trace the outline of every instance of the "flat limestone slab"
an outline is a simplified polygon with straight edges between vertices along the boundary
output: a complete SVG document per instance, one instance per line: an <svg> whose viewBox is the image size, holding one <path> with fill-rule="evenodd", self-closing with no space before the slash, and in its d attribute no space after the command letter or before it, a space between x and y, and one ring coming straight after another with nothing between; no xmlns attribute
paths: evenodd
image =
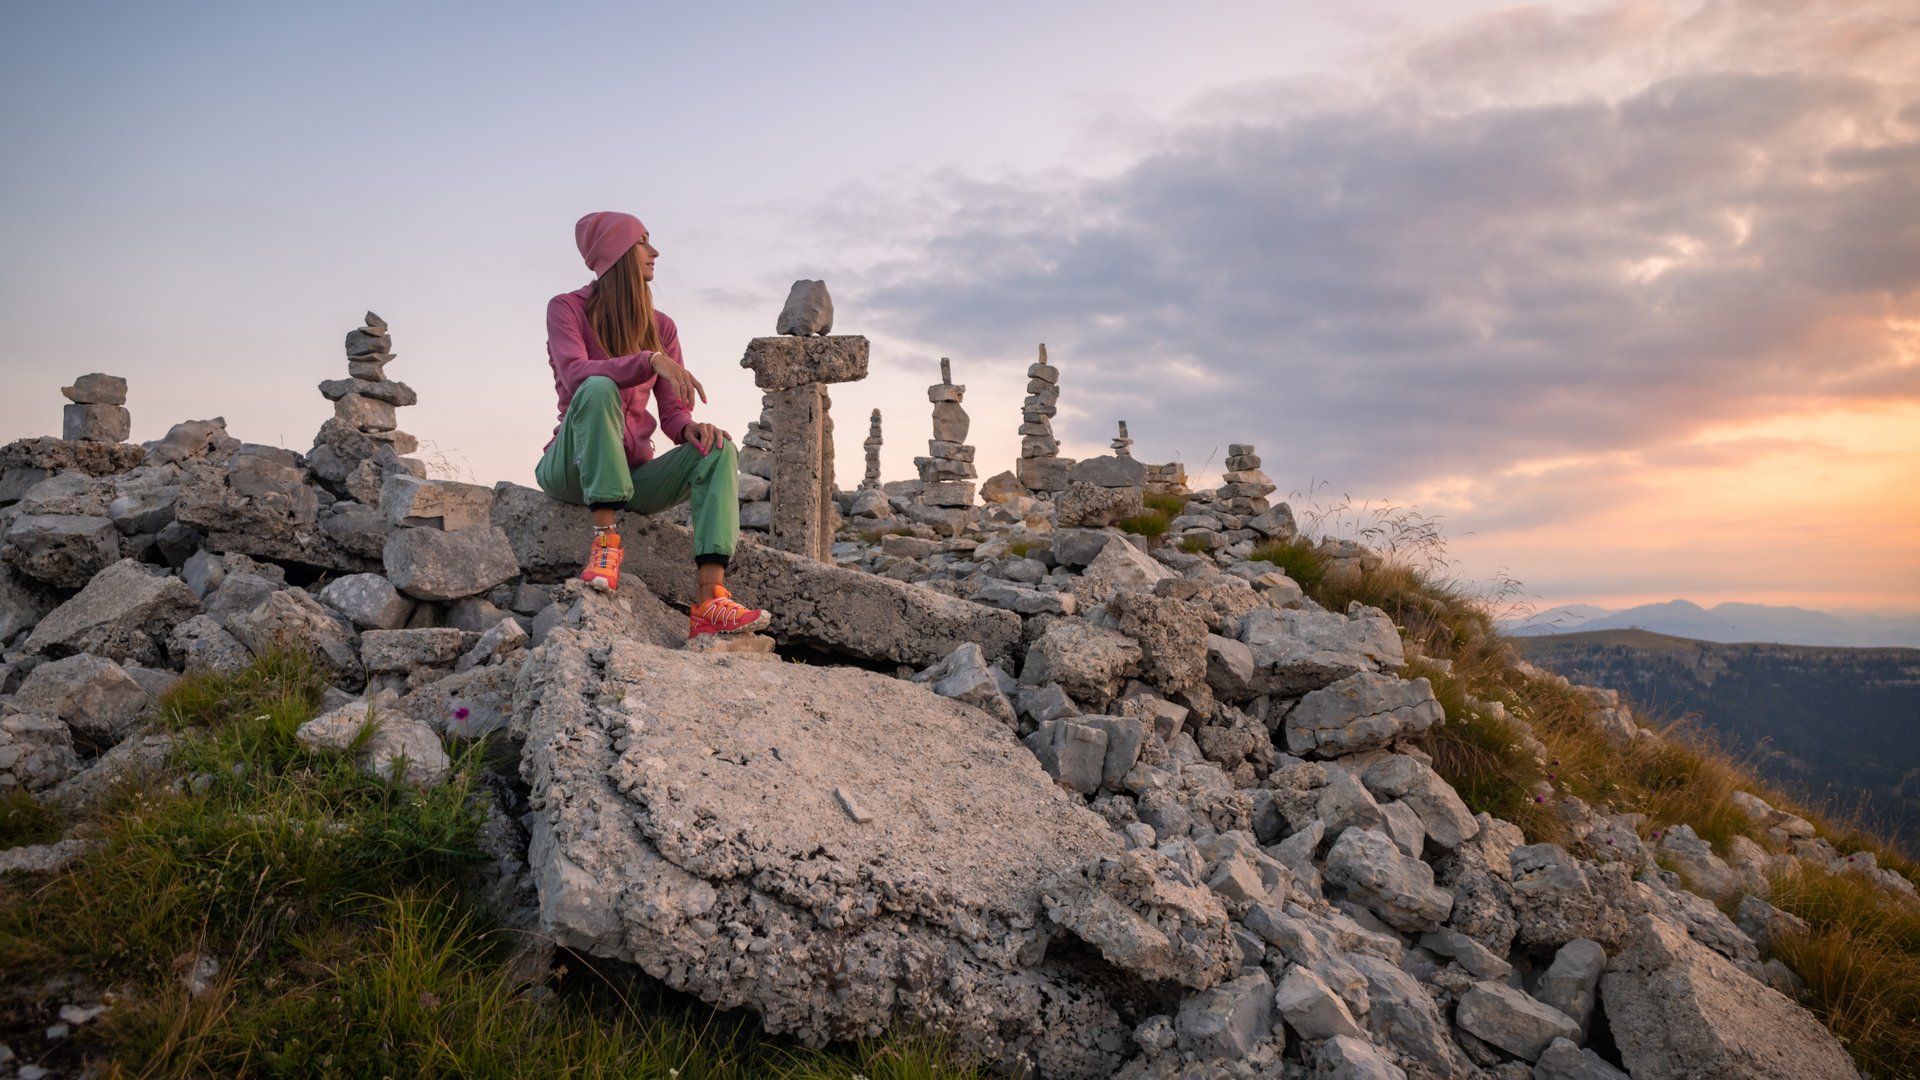
<svg viewBox="0 0 1920 1080"><path fill-rule="evenodd" d="M865 379L868 370L869 344L865 337L854 335L761 337L750 340L740 365L754 372L756 386L763 390L785 390L811 383L840 383Z"/></svg>
<svg viewBox="0 0 1920 1080"><path fill-rule="evenodd" d="M562 628L530 656L516 692L514 722L526 739L521 770L531 788L531 850L544 930L565 946L629 962L722 1008L751 1006L774 1032L790 1032L809 1043L874 1035L900 1024L944 1030L967 1050L1009 1065L1025 1053L1056 1077L1110 1076L1128 1031L1098 985L1069 961L1046 957L1052 929L1039 896L1044 879L1118 852L1120 841L1103 821L1059 791L1000 721L913 684L860 670L696 654Z"/></svg>

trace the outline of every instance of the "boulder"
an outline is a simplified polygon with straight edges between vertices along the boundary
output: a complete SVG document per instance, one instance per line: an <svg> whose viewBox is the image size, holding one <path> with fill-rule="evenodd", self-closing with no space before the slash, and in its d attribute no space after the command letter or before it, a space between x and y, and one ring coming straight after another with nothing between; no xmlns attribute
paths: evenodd
<svg viewBox="0 0 1920 1080"><path fill-rule="evenodd" d="M0 644L9 641L17 634L34 626L57 605L58 600L51 590L15 572L10 566L0 563Z"/></svg>
<svg viewBox="0 0 1920 1080"><path fill-rule="evenodd" d="M1002 686L1003 678L1011 685L1011 678L989 667L980 646L970 642L959 647L937 664L914 676L913 682L931 687L937 694L978 708L1011 727L1016 726L1016 716Z"/></svg>
<svg viewBox="0 0 1920 1080"><path fill-rule="evenodd" d="M365 673L354 647L352 630L302 590L286 589L272 592L259 605L228 620L228 630L257 657L279 647L304 650L321 663L334 683L353 691L364 684Z"/></svg>
<svg viewBox="0 0 1920 1080"><path fill-rule="evenodd" d="M1456 1023L1469 1034L1529 1062L1537 1060L1555 1039L1579 1038L1579 1027L1571 1018L1521 991L1503 983L1487 980L1476 983L1461 996L1456 1013Z"/></svg>
<svg viewBox="0 0 1920 1080"><path fill-rule="evenodd" d="M119 534L109 517L59 514L26 514L15 519L5 530L0 555L21 574L59 588L75 589L83 587L93 576L120 558Z"/></svg>
<svg viewBox="0 0 1920 1080"><path fill-rule="evenodd" d="M387 579L377 574L363 573L342 576L328 583L319 591L319 599L361 629L395 630L405 626L415 607L413 600L401 595Z"/></svg>
<svg viewBox="0 0 1920 1080"><path fill-rule="evenodd" d="M1365 1039L1353 1036L1341 1035L1325 1041L1318 1049L1319 1062L1314 1075L1327 1080L1405 1080L1407 1074Z"/></svg>
<svg viewBox="0 0 1920 1080"><path fill-rule="evenodd" d="M229 453L241 444L227 434L224 419L217 417L209 420L184 421L173 425L165 436L145 446L145 461L149 464L160 465L171 464L184 465L206 459L215 454Z"/></svg>
<svg viewBox="0 0 1920 1080"><path fill-rule="evenodd" d="M358 749L356 760L363 771L384 781L397 781L428 788L442 781L451 772L451 762L434 730L425 722L407 715L399 706L398 696L387 690L370 700L358 699L335 708L300 726L295 733L299 742L310 750L342 752ZM374 729L370 736L362 736L368 726Z"/></svg>
<svg viewBox="0 0 1920 1080"><path fill-rule="evenodd" d="M1435 930L1445 921L1452 908L1453 895L1433 884L1433 870L1425 863L1402 854L1389 836L1373 829L1349 828L1338 837L1327 857L1325 872L1327 880L1348 889L1349 893L1388 924L1404 931Z"/></svg>
<svg viewBox="0 0 1920 1080"><path fill-rule="evenodd" d="M1365 1031L1354 1018L1344 1002L1329 988L1324 980L1307 967L1296 964L1288 969L1275 994L1275 1006L1289 1028L1306 1039L1323 1039L1341 1035L1365 1036Z"/></svg>
<svg viewBox="0 0 1920 1080"><path fill-rule="evenodd" d="M1434 1000L1417 980L1395 963L1364 953L1354 953L1349 958L1350 965L1364 978L1370 1007L1366 1014L1367 1025L1374 1039L1415 1060L1438 1076L1452 1075L1455 1052L1446 1022Z"/></svg>
<svg viewBox="0 0 1920 1080"><path fill-rule="evenodd" d="M120 741L149 705L149 694L119 664L99 656L79 654L39 665L22 681L13 703L23 710L57 718L67 724L79 745L97 754Z"/></svg>
<svg viewBox="0 0 1920 1080"><path fill-rule="evenodd" d="M1584 1050L1571 1040L1562 1038L1554 1040L1536 1062L1532 1075L1535 1080L1633 1080L1627 1074L1615 1068L1592 1050Z"/></svg>
<svg viewBox="0 0 1920 1080"><path fill-rule="evenodd" d="M164 655L161 643L176 625L200 611L201 603L180 579L153 573L146 565L129 559L116 562L93 577L79 593L47 615L35 628L26 644L27 652L61 657L82 651L123 662L159 667Z"/></svg>
<svg viewBox="0 0 1920 1080"><path fill-rule="evenodd" d="M703 656L559 628L525 661L512 720L526 741L520 769L529 787L530 863L538 891L540 930L565 947L628 962L721 1008L751 1007L769 1029L814 1045L903 1025L937 1029L960 1050L1009 1067L1023 1054L1050 1077L1105 1077L1117 1070L1129 1028L1081 964L1049 955L1053 926L1044 913L1041 884L1062 869L1119 853L1119 839L1099 817L1056 794L1052 783L1001 722L910 683L864 671ZM857 821L839 791L870 820Z"/></svg>
<svg viewBox="0 0 1920 1080"><path fill-rule="evenodd" d="M362 635L361 658L369 674L410 673L421 668L451 668L461 656L478 644L479 634L452 628L417 628L411 629L368 631Z"/></svg>
<svg viewBox="0 0 1920 1080"><path fill-rule="evenodd" d="M37 792L51 788L78 772L80 768L68 726L57 718L29 713L0 714L0 796L19 791Z"/></svg>
<svg viewBox="0 0 1920 1080"><path fill-rule="evenodd" d="M794 282L776 322L776 333L782 335L803 336L824 335L830 333L833 322L833 306L824 281L803 279Z"/></svg>
<svg viewBox="0 0 1920 1080"><path fill-rule="evenodd" d="M1178 578L1176 573L1147 555L1130 543L1115 540L1104 544L1073 585L1076 594L1093 603L1103 602L1116 593L1127 592L1152 592L1161 582Z"/></svg>
<svg viewBox="0 0 1920 1080"><path fill-rule="evenodd" d="M1856 1080L1860 1074L1841 1044L1809 1011L1744 973L1730 961L1691 940L1684 928L1657 917L1645 914L1635 921L1629 945L1611 960L1600 987L1609 1024L1628 1072L1637 1080Z"/></svg>
<svg viewBox="0 0 1920 1080"><path fill-rule="evenodd" d="M1142 654L1141 677L1164 693L1179 693L1201 686L1206 678L1208 658L1206 625L1199 608L1188 602L1143 592L1121 592L1111 597L1106 606L1105 623L1137 642Z"/></svg>
<svg viewBox="0 0 1920 1080"><path fill-rule="evenodd" d="M728 586L744 601L775 613L770 632L777 638L856 657L922 666L940 661L965 642L977 643L990 664L1010 660L1023 632L1020 616L876 575L819 563L744 538L736 549L728 574ZM627 555L623 570L636 571L652 593L671 604L684 606L693 602L692 543L688 528L656 521L626 537Z"/></svg>
<svg viewBox="0 0 1920 1080"><path fill-rule="evenodd" d="M1075 618L1064 618L1052 623L1028 649L1020 677L1022 684L1037 685L1053 682L1075 701L1100 709L1120 693L1127 679L1139 674L1144 658L1142 647L1127 635Z"/></svg>
<svg viewBox="0 0 1920 1080"><path fill-rule="evenodd" d="M1287 714L1284 724L1288 749L1295 754L1333 757L1385 746L1401 738L1418 735L1445 721L1445 713L1426 678L1409 681L1370 672L1360 672L1304 696L1296 707Z"/></svg>
<svg viewBox="0 0 1920 1080"><path fill-rule="evenodd" d="M491 489L477 485L423 478L397 472L385 476L380 496L380 506L388 522L395 526L436 528L449 531L489 525L494 494Z"/></svg>
<svg viewBox="0 0 1920 1080"><path fill-rule="evenodd" d="M1221 1059L1237 1062L1271 1037L1275 1007L1273 985L1265 972L1256 971L1190 996L1181 1003L1174 1025L1178 1048L1200 1059Z"/></svg>
<svg viewBox="0 0 1920 1080"><path fill-rule="evenodd" d="M125 405L128 384L126 378L99 373L91 373L78 377L73 385L62 387L61 392L69 401L78 404Z"/></svg>
<svg viewBox="0 0 1920 1080"><path fill-rule="evenodd" d="M1063 528L1100 528L1121 520L1137 516L1144 512L1143 489L1138 487L1101 487L1085 483L1074 483L1056 497L1056 525Z"/></svg>
<svg viewBox="0 0 1920 1080"><path fill-rule="evenodd" d="M214 617L202 613L183 621L170 632L167 641L167 650L170 656L181 665L186 675L210 674L227 676L236 675L250 666L254 659L253 654Z"/></svg>
<svg viewBox="0 0 1920 1080"><path fill-rule="evenodd" d="M1382 611L1357 606L1347 615L1318 611L1260 608L1250 611L1241 619L1235 636L1253 651L1256 667L1255 681L1247 689L1251 695L1268 694L1290 697L1306 694L1358 673L1371 673L1404 665L1404 653L1396 626Z"/></svg>
<svg viewBox="0 0 1920 1080"><path fill-rule="evenodd" d="M1580 1031L1575 1041L1585 1040L1596 1002L1596 992L1607 962L1605 950L1597 943L1586 939L1575 939L1560 947L1547 971L1541 974L1533 990L1534 997L1573 1019Z"/></svg>
<svg viewBox="0 0 1920 1080"><path fill-rule="evenodd" d="M1070 484L1086 484L1094 487L1124 489L1129 488L1144 488L1146 481L1146 465L1136 460L1109 454L1080 460L1071 466L1068 476Z"/></svg>
<svg viewBox="0 0 1920 1080"><path fill-rule="evenodd" d="M387 537L382 559L387 579L401 592L420 600L443 601L481 594L519 574L519 568L507 533L498 527L489 526L446 530L426 528L394 529Z"/></svg>
<svg viewBox="0 0 1920 1080"><path fill-rule="evenodd" d="M187 468L175 508L176 520L204 531L207 549L216 552L231 552L351 573L379 569L378 559L339 544L321 528L319 492L299 466L297 455L281 448L245 444L233 452L225 469L202 463Z"/></svg>
<svg viewBox="0 0 1920 1080"><path fill-rule="evenodd" d="M1453 849L1479 833L1479 825L1455 790L1429 766L1410 756L1394 754L1368 765L1362 775L1363 782L1376 797L1403 801L1418 816L1427 838L1442 848Z"/></svg>
<svg viewBox="0 0 1920 1080"><path fill-rule="evenodd" d="M1108 741L1106 729L1072 720L1062 719L1043 722L1023 741L1040 762L1043 769L1063 787L1078 794L1092 794L1103 783Z"/></svg>
<svg viewBox="0 0 1920 1080"><path fill-rule="evenodd" d="M1095 861L1050 881L1043 888L1048 919L1098 951L1106 961L1137 979L1172 982L1202 991L1217 984L1235 968L1239 950L1230 932L1231 920L1219 897L1206 887L1191 883L1191 877L1158 851L1137 848Z"/></svg>

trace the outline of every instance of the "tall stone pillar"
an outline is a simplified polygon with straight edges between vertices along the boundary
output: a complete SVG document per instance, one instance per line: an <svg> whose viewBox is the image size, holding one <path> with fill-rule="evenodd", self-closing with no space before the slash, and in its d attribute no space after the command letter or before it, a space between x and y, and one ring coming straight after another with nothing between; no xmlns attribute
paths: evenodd
<svg viewBox="0 0 1920 1080"><path fill-rule="evenodd" d="M780 549L826 562L831 560L831 546L839 515L833 501L833 449L828 384L861 380L867 374L869 343L863 336L758 337L750 342L740 364L754 372L756 386L770 392L774 474L771 480L771 540Z"/></svg>
<svg viewBox="0 0 1920 1080"><path fill-rule="evenodd" d="M924 505L953 508L973 506L977 473L974 463L975 448L965 443L970 427L970 419L961 404L967 387L952 383L950 359L943 357L940 362L941 382L928 388L929 401L933 404L933 435L929 442L929 456L914 459L924 485L920 498Z"/></svg>
<svg viewBox="0 0 1920 1080"><path fill-rule="evenodd" d="M881 488L881 473L880 452L883 444L882 435L882 413L876 407L871 414L869 435L863 444L866 469L861 488L863 490L876 490Z"/></svg>

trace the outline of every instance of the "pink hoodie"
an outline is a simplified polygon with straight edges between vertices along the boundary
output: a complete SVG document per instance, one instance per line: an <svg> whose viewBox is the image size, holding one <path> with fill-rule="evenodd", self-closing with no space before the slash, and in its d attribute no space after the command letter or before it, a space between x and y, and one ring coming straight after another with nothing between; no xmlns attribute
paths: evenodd
<svg viewBox="0 0 1920 1080"><path fill-rule="evenodd" d="M657 426L674 444L685 444L684 429L692 420L691 404L682 402L667 383L657 385L651 361L653 353L643 352L609 359L589 327L585 306L595 287L591 284L581 289L552 298L547 313L549 362L555 376L559 418L563 422L575 390L587 377L608 376L619 388L625 415L624 448L629 467L637 467L653 458L651 436ZM683 364L676 324L657 309L654 315L664 354ZM658 426L646 408L657 388L660 418Z"/></svg>

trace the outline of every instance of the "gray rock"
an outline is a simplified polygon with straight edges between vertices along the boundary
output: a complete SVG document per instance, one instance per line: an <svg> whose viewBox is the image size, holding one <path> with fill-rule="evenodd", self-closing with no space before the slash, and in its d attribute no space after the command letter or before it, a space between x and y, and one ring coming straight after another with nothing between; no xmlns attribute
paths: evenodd
<svg viewBox="0 0 1920 1080"><path fill-rule="evenodd" d="M956 700L980 709L1011 728L1018 723L1013 708L979 646L970 642L960 646L938 663L913 677L913 682L929 686L940 696Z"/></svg>
<svg viewBox="0 0 1920 1080"><path fill-rule="evenodd" d="M106 516L108 503L115 490L111 481L81 472L57 472L33 484L20 498L17 509L22 515L62 515L95 517Z"/></svg>
<svg viewBox="0 0 1920 1080"><path fill-rule="evenodd" d="M320 528L320 494L289 450L246 444L235 450L226 469L197 464L186 471L175 510L176 520L204 531L209 551L240 552L258 558L288 561L347 573L378 569L378 559L341 546Z"/></svg>
<svg viewBox="0 0 1920 1080"><path fill-rule="evenodd" d="M1053 535L1051 547L1052 556L1058 565L1071 568L1089 567L1112 543L1126 544L1116 533L1097 529L1059 528Z"/></svg>
<svg viewBox="0 0 1920 1080"><path fill-rule="evenodd" d="M1343 1035L1365 1037L1366 1032L1354 1018L1346 1005L1319 976L1306 967L1296 964L1288 969L1275 994L1275 1007L1290 1028L1302 1037L1310 1039L1324 1039Z"/></svg>
<svg viewBox="0 0 1920 1080"><path fill-rule="evenodd" d="M988 606L1027 615L1039 614L1072 615L1079 606L1074 594L1026 588L1003 581L994 580L984 585L972 596L975 602Z"/></svg>
<svg viewBox="0 0 1920 1080"><path fill-rule="evenodd" d="M1325 1080L1406 1080L1406 1073L1380 1053L1378 1049L1362 1038L1342 1035L1328 1040L1319 1048L1319 1063L1314 1075Z"/></svg>
<svg viewBox="0 0 1920 1080"><path fill-rule="evenodd" d="M481 635L452 628L419 628L394 630L371 630L362 635L361 657L368 673L410 673L421 668L450 668L460 657L478 644Z"/></svg>
<svg viewBox="0 0 1920 1080"><path fill-rule="evenodd" d="M1295 754L1332 757L1385 746L1401 738L1419 735L1446 719L1427 679L1405 680L1369 672L1360 672L1306 695L1286 717L1285 728L1288 749Z"/></svg>
<svg viewBox="0 0 1920 1080"><path fill-rule="evenodd" d="M1742 877L1714 852L1710 844L1698 836L1690 826L1682 824L1664 830L1655 847L1665 858L1669 866L1680 874L1691 890L1713 900L1730 898L1744 891Z"/></svg>
<svg viewBox="0 0 1920 1080"><path fill-rule="evenodd" d="M1479 979L1506 979L1512 972L1512 966L1504 959L1496 955L1476 940L1455 929L1443 928L1422 934L1419 942L1422 947L1437 955L1454 959L1469 973Z"/></svg>
<svg viewBox="0 0 1920 1080"><path fill-rule="evenodd" d="M1556 1039L1539 1058L1533 1070L1533 1080L1633 1080L1627 1074L1615 1068L1591 1050L1583 1050L1569 1039Z"/></svg>
<svg viewBox="0 0 1920 1080"><path fill-rule="evenodd" d="M1418 816L1404 801L1390 800L1379 804L1379 809L1385 820L1384 830L1395 842L1402 852L1413 858L1422 858L1425 848L1426 832Z"/></svg>
<svg viewBox="0 0 1920 1080"><path fill-rule="evenodd" d="M122 559L96 574L79 593L47 615L35 628L25 645L29 653L58 656L81 652L91 653L117 661L158 667L163 659L161 644L174 626L200 611L200 602L180 579L153 574L144 564Z"/></svg>
<svg viewBox="0 0 1920 1080"><path fill-rule="evenodd" d="M150 704L146 690L113 661L85 653L39 665L22 681L13 703L25 711L56 717L68 725L79 745L97 754L120 741Z"/></svg>
<svg viewBox="0 0 1920 1080"><path fill-rule="evenodd" d="M1366 1015L1367 1024L1374 1038L1417 1061L1437 1075L1450 1075L1454 1054L1447 1024L1434 1000L1413 976L1387 960L1358 952L1349 958L1351 965L1365 978L1370 1007Z"/></svg>
<svg viewBox="0 0 1920 1080"><path fill-rule="evenodd" d="M64 870L99 845L100 841L86 838L73 838L46 845L19 846L0 851L0 876L10 873L49 874ZM0 1067L8 1064L10 1053L0 1055ZM22 1069L16 1076L24 1078L28 1076L27 1069ZM75 1007L67 1006L62 1009L63 1016Z"/></svg>
<svg viewBox="0 0 1920 1080"><path fill-rule="evenodd" d="M1088 864L1078 872L1057 876L1042 888L1049 919L1099 951L1106 960L1134 976L1203 990L1215 985L1237 966L1239 950L1229 930L1231 920L1217 895L1192 879L1160 852L1134 849Z"/></svg>
<svg viewBox="0 0 1920 1080"><path fill-rule="evenodd" d="M57 718L29 713L0 714L0 795L19 790L35 792L51 788L78 772L80 768L68 726Z"/></svg>
<svg viewBox="0 0 1920 1080"><path fill-rule="evenodd" d="M1740 930L1750 937L1762 954L1771 954L1782 940L1800 938L1809 935L1812 930L1806 920L1779 909L1758 897L1750 895L1742 898L1736 912L1736 923Z"/></svg>
<svg viewBox="0 0 1920 1080"><path fill-rule="evenodd" d="M1138 487L1102 487L1075 481L1055 498L1056 524L1063 528L1100 528L1144 513L1143 489Z"/></svg>
<svg viewBox="0 0 1920 1080"><path fill-rule="evenodd" d="M1105 729L1068 720L1054 720L1040 725L1025 741L1045 770L1063 787L1080 794L1090 794L1099 788L1103 779L1108 737Z"/></svg>
<svg viewBox="0 0 1920 1080"><path fill-rule="evenodd" d="M62 387L61 392L70 402L86 405L122 405L126 404L127 384L126 378L98 373L91 373L77 378L72 386Z"/></svg>
<svg viewBox="0 0 1920 1080"><path fill-rule="evenodd" d="M1071 617L1054 622L1029 648L1021 672L1021 682L1028 684L1056 683L1076 701L1100 709L1120 693L1127 679L1139 674L1145 657L1140 645L1127 635Z"/></svg>
<svg viewBox="0 0 1920 1080"><path fill-rule="evenodd" d="M250 611L233 616L227 623L229 631L256 656L262 656L276 648L294 648L304 650L320 661L332 681L352 691L364 684L364 670L354 648L351 627L335 617L305 592L294 589L274 591Z"/></svg>
<svg viewBox="0 0 1920 1080"><path fill-rule="evenodd" d="M186 675L216 674L226 676L237 675L251 665L254 659L252 653L215 618L204 614L184 620L172 629L167 640L167 650L171 657L181 664Z"/></svg>
<svg viewBox="0 0 1920 1080"><path fill-rule="evenodd" d="M1350 827L1386 831L1387 817L1358 778L1346 769L1330 766L1325 769L1326 784L1319 789L1314 814L1325 823L1328 834L1337 836Z"/></svg>
<svg viewBox="0 0 1920 1080"><path fill-rule="evenodd" d="M1268 694L1290 697L1306 694L1358 673L1371 673L1404 665L1404 654L1397 628L1383 612L1368 608L1357 608L1349 616L1326 612L1257 608L1242 617L1236 636L1252 650L1256 665L1256 681L1248 688L1249 696Z"/></svg>
<svg viewBox="0 0 1920 1080"><path fill-rule="evenodd" d="M417 599L442 601L480 594L518 575L519 568L506 531L489 526L446 531L434 529L397 529L387 539L382 558L386 576L399 591Z"/></svg>
<svg viewBox="0 0 1920 1080"><path fill-rule="evenodd" d="M1546 843L1516 847L1510 856L1512 907L1521 944L1555 949L1576 938L1589 938L1604 946L1622 941L1627 932L1626 913L1596 890L1581 863L1556 845Z"/></svg>
<svg viewBox="0 0 1920 1080"><path fill-rule="evenodd" d="M70 441L121 443L126 441L131 429L131 414L124 406L107 404L68 404L63 409L63 439Z"/></svg>
<svg viewBox="0 0 1920 1080"><path fill-rule="evenodd" d="M361 629L393 630L404 627L414 609L414 601L402 596L387 579L377 574L366 573L347 575L333 580L320 590L319 599Z"/></svg>
<svg viewBox="0 0 1920 1080"><path fill-rule="evenodd" d="M567 948L638 965L715 1004L753 1008L769 1030L816 1044L902 1023L938 1028L959 1051L1007 1065L1023 1054L1049 1076L1101 1078L1116 1071L1130 1029L1101 992L1068 967L1042 962L1053 930L1043 912L1043 884L1061 868L1120 854L1120 840L1098 816L1064 798L1004 726L922 687L861 670L705 657L560 627L525 661L514 703L513 726L526 737L521 772L529 787L529 859L539 896L539 930ZM832 796L836 788L854 793L875 822L853 823Z"/></svg>
<svg viewBox="0 0 1920 1080"><path fill-rule="evenodd" d="M1572 1018L1579 1029L1578 1041L1585 1042L1596 1000L1596 992L1607 963L1606 951L1597 943L1586 939L1575 939L1560 947L1547 971L1541 974L1533 990L1535 998Z"/></svg>
<svg viewBox="0 0 1920 1080"><path fill-rule="evenodd" d="M1652 915L1636 919L1630 945L1611 960L1600 987L1609 1023L1629 1074L1638 1080L1857 1080L1859 1073L1837 1039L1806 1010L1740 970L1732 962L1691 940L1683 928Z"/></svg>
<svg viewBox="0 0 1920 1080"><path fill-rule="evenodd" d="M57 597L45 588L18 574L9 566L0 563L0 643L7 642L23 631L32 627L57 605Z"/></svg>
<svg viewBox="0 0 1920 1080"><path fill-rule="evenodd" d="M60 588L77 589L120 557L119 534L108 517L59 514L26 514L15 519L6 529L0 555L21 574Z"/></svg>
<svg viewBox="0 0 1920 1080"><path fill-rule="evenodd" d="M452 531L489 525L493 498L493 489L477 485L421 478L403 473L393 473L385 477L380 496L380 507L390 525L412 527L431 527Z"/></svg>
<svg viewBox="0 0 1920 1080"><path fill-rule="evenodd" d="M1272 506L1269 510L1246 521L1245 526L1272 540L1290 540L1298 536L1298 528L1289 504L1280 503Z"/></svg>
<svg viewBox="0 0 1920 1080"><path fill-rule="evenodd" d="M1072 465L1069 474L1069 484L1087 484L1097 487L1122 489L1129 488L1143 488L1146 481L1146 465L1131 458L1123 458L1112 455L1104 455L1081 460Z"/></svg>
<svg viewBox="0 0 1920 1080"><path fill-rule="evenodd" d="M1117 541L1107 543L1087 566L1074 586L1075 593L1094 603L1104 602L1117 592L1152 592L1161 582L1177 578L1177 574L1129 543Z"/></svg>
<svg viewBox="0 0 1920 1080"><path fill-rule="evenodd" d="M1120 789L1122 781L1135 765L1146 742L1148 733L1146 726L1137 718L1129 716L1088 715L1079 717L1078 722L1102 730L1107 736L1100 785L1115 790Z"/></svg>
<svg viewBox="0 0 1920 1080"><path fill-rule="evenodd" d="M1035 492L1057 492L1065 490L1069 483L1069 474L1074 463L1072 459L1049 456L1023 457L1016 463L1015 471L1018 478L1025 487Z"/></svg>
<svg viewBox="0 0 1920 1080"><path fill-rule="evenodd" d="M1476 983L1461 996L1456 1013L1456 1023L1469 1034L1529 1062L1537 1060L1555 1039L1579 1037L1579 1026L1569 1017L1519 990L1500 982L1482 981Z"/></svg>
<svg viewBox="0 0 1920 1080"><path fill-rule="evenodd" d="M165 436L147 445L145 459L148 464L176 464L183 465L206 459L214 455L227 453L238 447L239 442L227 434L224 419L218 417L208 420L184 421L173 425Z"/></svg>
<svg viewBox="0 0 1920 1080"><path fill-rule="evenodd" d="M300 726L295 733L302 745L314 750L345 752L358 747L357 762L364 772L386 781L397 780L420 787L430 787L442 782L451 771L451 763L435 731L426 723L408 716L399 706L398 697L388 690L371 700L359 699L330 711ZM362 732L371 725L374 733L363 737Z"/></svg>
<svg viewBox="0 0 1920 1080"><path fill-rule="evenodd" d="M1389 755L1368 766L1362 776L1363 782L1378 798L1403 800L1419 817L1427 837L1440 847L1452 849L1479 833L1479 825L1454 789L1427 765L1407 755Z"/></svg>
<svg viewBox="0 0 1920 1080"><path fill-rule="evenodd" d="M754 372L755 384L760 390L775 391L795 388L811 383L838 383L865 379L868 369L869 342L864 336L834 335L819 337L782 336L754 338L749 342L740 365Z"/></svg>
<svg viewBox="0 0 1920 1080"><path fill-rule="evenodd" d="M180 490L178 485L163 485L118 495L107 507L107 515L122 535L156 534L174 521L174 508Z"/></svg>
<svg viewBox="0 0 1920 1080"><path fill-rule="evenodd" d="M1327 857L1325 872L1328 881L1343 886L1370 910L1400 930L1419 931L1436 929L1445 921L1454 903L1451 893L1433 886L1433 871L1426 863L1404 856L1385 833L1367 829L1349 828L1337 838Z"/></svg>
<svg viewBox="0 0 1920 1080"><path fill-rule="evenodd" d="M1116 593L1107 600L1104 623L1137 642L1142 652L1141 677L1164 693L1183 693L1203 686L1207 669L1205 621L1198 606L1180 600L1137 591Z"/></svg>
<svg viewBox="0 0 1920 1080"><path fill-rule="evenodd" d="M453 628L476 633L483 633L511 617L510 613L496 606L487 599L475 596L463 598L448 605L445 618L445 625Z"/></svg>
<svg viewBox="0 0 1920 1080"><path fill-rule="evenodd" d="M1272 1035L1274 1004L1274 986L1264 972L1253 972L1190 996L1182 1002L1175 1020L1176 1041L1180 1049L1201 1059L1240 1060Z"/></svg>
<svg viewBox="0 0 1920 1080"><path fill-rule="evenodd" d="M801 279L793 283L776 323L776 334L800 336L823 335L831 332L833 321L833 306L824 281Z"/></svg>
<svg viewBox="0 0 1920 1080"><path fill-rule="evenodd" d="M455 672L465 672L482 665L495 662L528 646L529 634L516 620L509 618L499 622L481 634L478 641L455 662Z"/></svg>
<svg viewBox="0 0 1920 1080"><path fill-rule="evenodd" d="M1055 683L1033 685L1021 685L1018 690L1018 711L1037 723L1081 714L1083 710Z"/></svg>

